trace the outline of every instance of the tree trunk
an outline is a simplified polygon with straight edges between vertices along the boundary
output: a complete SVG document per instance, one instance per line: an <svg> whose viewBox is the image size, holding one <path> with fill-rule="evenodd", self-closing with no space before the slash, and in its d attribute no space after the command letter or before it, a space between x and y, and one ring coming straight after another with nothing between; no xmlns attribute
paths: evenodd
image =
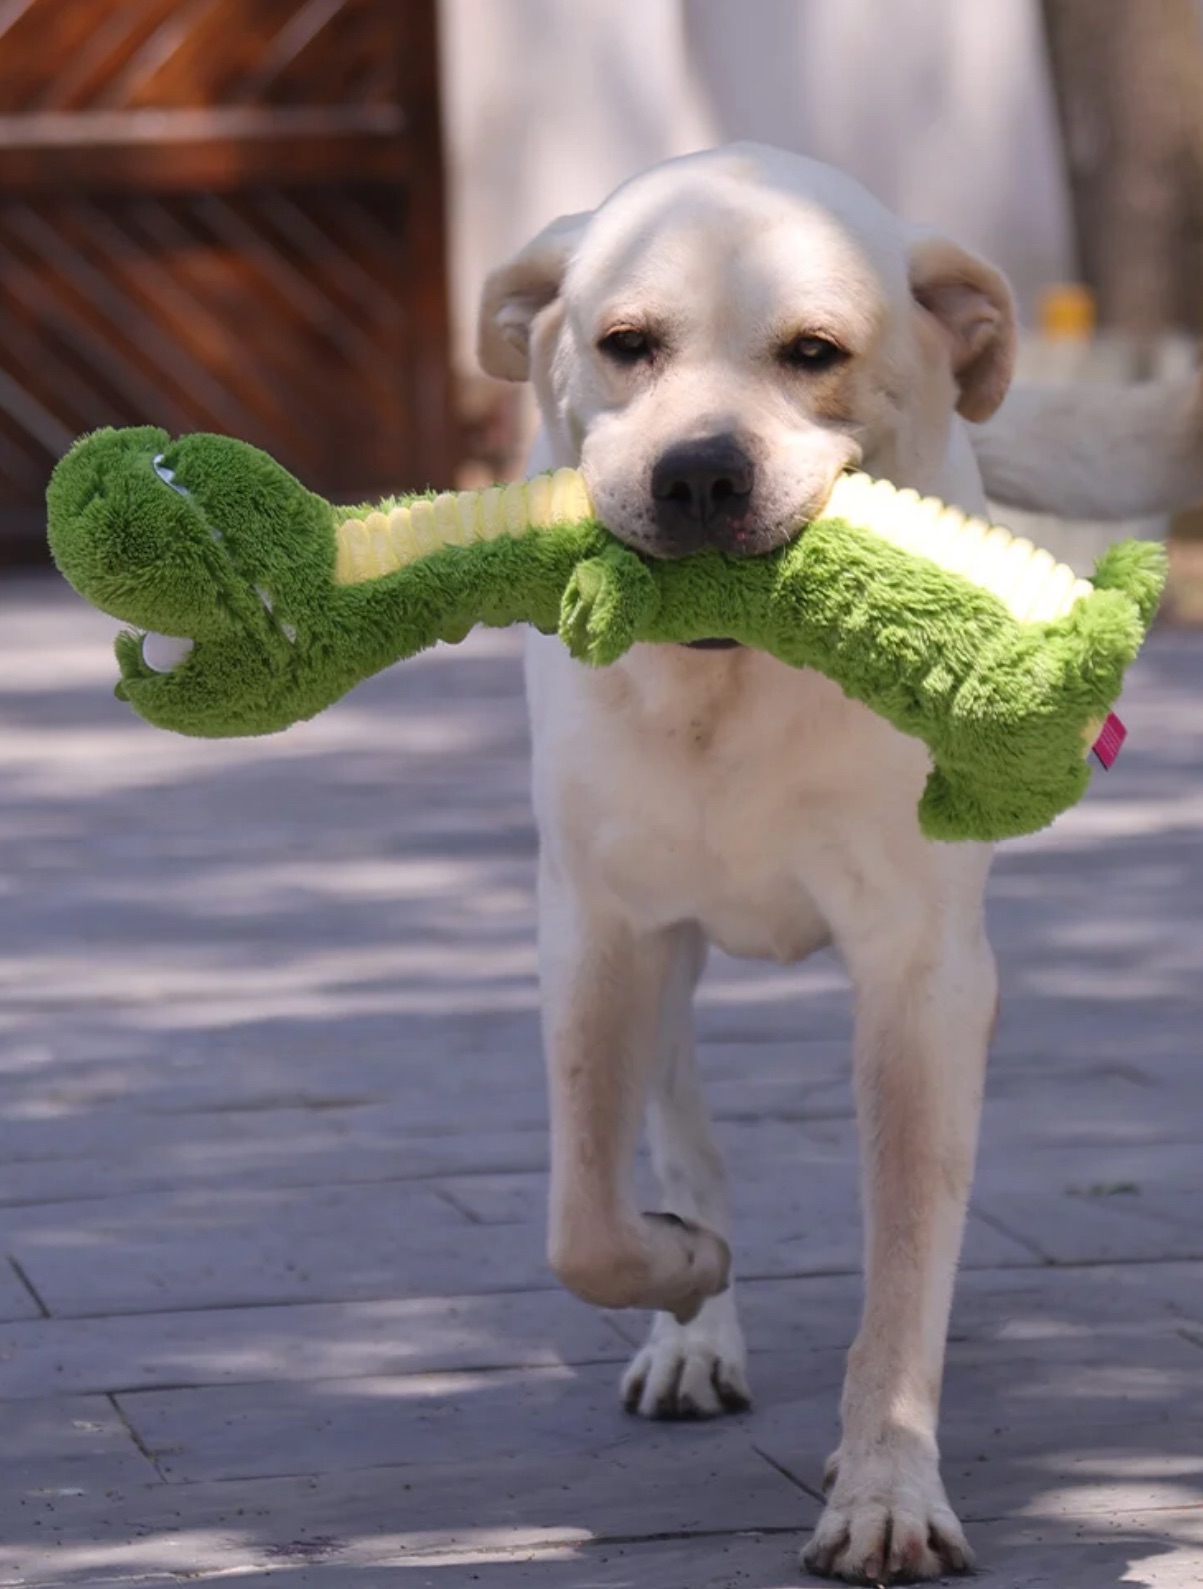
<svg viewBox="0 0 1203 1589"><path fill-rule="evenodd" d="M1096 291L1101 322L1139 337L1151 337L1172 326L1201 325L1203 261L1203 32L1196 0L1041 0L1072 200L1080 265L1084 279Z"/></svg>

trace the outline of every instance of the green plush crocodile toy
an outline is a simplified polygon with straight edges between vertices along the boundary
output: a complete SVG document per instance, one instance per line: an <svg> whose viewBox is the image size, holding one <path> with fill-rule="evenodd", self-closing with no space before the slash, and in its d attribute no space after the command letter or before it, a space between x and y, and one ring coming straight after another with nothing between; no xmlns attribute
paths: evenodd
<svg viewBox="0 0 1203 1589"><path fill-rule="evenodd" d="M1039 829L1079 798L1088 783L1087 758L1155 612L1164 578L1164 552L1154 543L1120 542L1102 558L1090 583L1004 530L860 474L841 477L822 516L772 555L738 558L707 550L679 560L646 559L596 522L581 476L570 469L492 490L389 501L374 508L339 509L309 491L262 451L230 438L136 429L101 431L80 440L56 468L48 492L50 541L59 569L86 599L136 629L118 636L119 693L149 722L187 734L221 736L273 733L322 710L370 675L439 641L458 641L477 625L529 624L560 635L576 659L592 665L612 664L635 643L681 643L722 637L765 650L791 666L814 668L929 749L933 766L919 809L921 827L932 838L995 840Z"/></svg>

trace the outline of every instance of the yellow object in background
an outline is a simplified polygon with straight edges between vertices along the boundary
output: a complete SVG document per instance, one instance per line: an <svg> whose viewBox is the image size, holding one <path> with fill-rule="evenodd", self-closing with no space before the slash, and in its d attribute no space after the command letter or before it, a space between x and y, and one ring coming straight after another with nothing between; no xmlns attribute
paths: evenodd
<svg viewBox="0 0 1203 1589"><path fill-rule="evenodd" d="M1057 340L1088 340L1094 335L1097 319L1097 310L1095 297L1091 289L1081 283L1056 283L1042 290L1038 306L1039 331L1044 337Z"/></svg>

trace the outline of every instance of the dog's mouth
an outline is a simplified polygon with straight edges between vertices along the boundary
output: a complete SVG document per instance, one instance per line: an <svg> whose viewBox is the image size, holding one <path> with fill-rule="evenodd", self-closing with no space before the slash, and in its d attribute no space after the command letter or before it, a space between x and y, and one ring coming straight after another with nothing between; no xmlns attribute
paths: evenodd
<svg viewBox="0 0 1203 1589"><path fill-rule="evenodd" d="M729 529L723 540L712 548L729 557L754 557L767 555L780 549L784 540L779 529L756 525L750 528L742 522ZM683 643L689 648L704 651L724 651L743 648L741 642L729 637L714 636Z"/></svg>

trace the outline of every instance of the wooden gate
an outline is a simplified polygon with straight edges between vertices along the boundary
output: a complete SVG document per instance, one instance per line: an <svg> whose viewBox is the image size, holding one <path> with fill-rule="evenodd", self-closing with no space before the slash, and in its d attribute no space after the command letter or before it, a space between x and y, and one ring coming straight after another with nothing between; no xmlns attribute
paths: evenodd
<svg viewBox="0 0 1203 1589"><path fill-rule="evenodd" d="M450 483L454 459L449 409L442 189L434 0L0 0L0 533L11 552L41 543L46 475L75 434L101 425L155 422L172 431L217 429L253 440L324 494L348 501L403 487Z"/></svg>

